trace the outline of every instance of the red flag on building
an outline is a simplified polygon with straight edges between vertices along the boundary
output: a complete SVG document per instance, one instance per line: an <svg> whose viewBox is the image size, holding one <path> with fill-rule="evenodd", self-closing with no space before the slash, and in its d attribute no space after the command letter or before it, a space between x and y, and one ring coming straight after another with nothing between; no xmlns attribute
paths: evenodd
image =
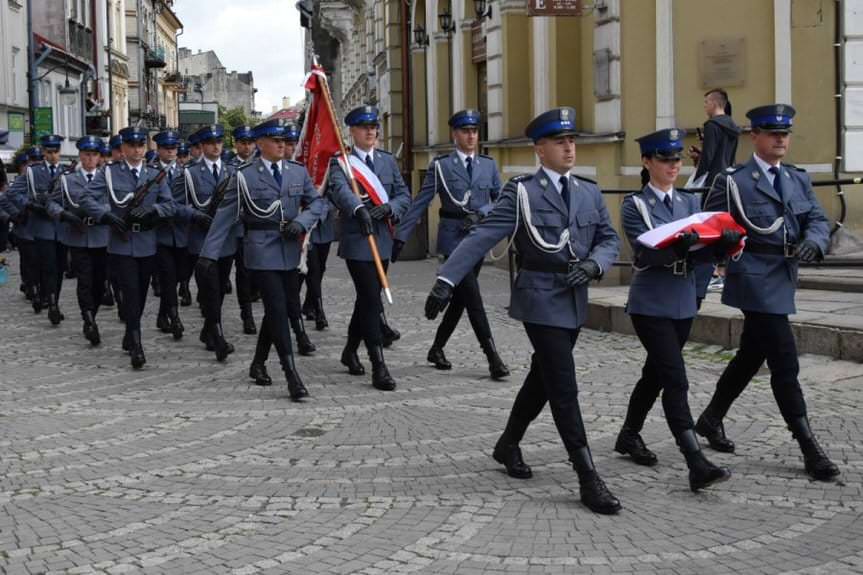
<svg viewBox="0 0 863 575"><path fill-rule="evenodd" d="M326 106L323 93L324 69L318 65L313 65L311 72L305 82L305 87L308 92L309 101L303 126L300 142L295 159L305 165L316 187L320 188L324 182L330 160L340 149L340 136L338 126L334 125L333 119Z"/></svg>

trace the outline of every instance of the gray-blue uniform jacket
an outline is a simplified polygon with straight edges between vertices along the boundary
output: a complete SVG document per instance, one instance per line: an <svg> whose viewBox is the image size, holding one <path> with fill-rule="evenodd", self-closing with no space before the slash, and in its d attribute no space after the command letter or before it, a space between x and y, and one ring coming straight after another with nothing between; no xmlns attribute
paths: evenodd
<svg viewBox="0 0 863 575"><path fill-rule="evenodd" d="M112 198L108 184L109 175L114 197L121 202L140 186L158 177L158 171L142 163L137 181L133 176L126 162L122 161L107 166L94 180L81 198L80 204L88 216L98 220L108 211L122 218L126 216L129 209L127 204L120 208ZM111 229L107 250L109 254L141 258L155 255L157 245L156 230L130 225L128 232L120 233ZM171 218L175 211L175 206L165 179L151 186L141 205L155 208L161 219Z"/></svg>
<svg viewBox="0 0 863 575"><path fill-rule="evenodd" d="M432 160L426 173L422 187L407 213L400 221L395 239L406 242L437 192L441 199L440 219L438 229L437 250L440 255L449 256L461 240L468 234L463 228L463 218L469 213L477 213L483 218L490 212L499 195L502 185L494 158L482 155L475 155L471 178L456 150L450 154L441 156ZM454 202L464 203L467 197L467 202L462 206Z"/></svg>
<svg viewBox="0 0 863 575"><path fill-rule="evenodd" d="M336 237L336 217L338 209L328 196L323 199L323 210L321 218L311 233L310 244L326 244L335 241Z"/></svg>
<svg viewBox="0 0 863 575"><path fill-rule="evenodd" d="M780 198L767 177L753 157L745 164L729 168L715 180L704 206L708 211L730 211L737 223L747 229L746 247L738 260L731 259L727 266L722 299L724 304L747 311L785 315L796 312L794 299L797 282L798 264L796 258L775 254L751 253L752 245L768 245L781 250L785 245L792 246L803 240L813 241L825 254L829 245L829 222L814 194L809 176L802 170L790 165L781 165L781 171L776 177L782 178L784 201ZM745 217L741 214L734 200L729 203L727 189L727 178L732 178L737 185ZM755 227L768 228L779 217L785 217L784 225L772 234L762 235L746 222L746 217Z"/></svg>
<svg viewBox="0 0 863 575"><path fill-rule="evenodd" d="M0 208L11 218L16 218L25 208L27 193L26 180L24 175L17 175L4 193L0 195ZM23 223L15 223L14 232L17 238L27 241L33 241L34 237L29 216Z"/></svg>
<svg viewBox="0 0 863 575"><path fill-rule="evenodd" d="M84 222L83 226L74 225L68 222L58 222L58 238L65 246L80 248L105 248L108 244L110 230L108 226L100 224L93 218L87 215L80 203L87 191L100 176L101 169L95 171L92 181L88 182L84 172L79 168L71 172L60 176L57 186L51 196L48 208L52 217L59 219L60 214L65 210L73 213Z"/></svg>
<svg viewBox="0 0 863 575"><path fill-rule="evenodd" d="M37 202L36 195L47 204L54 187L60 174L66 170L68 166L57 165L55 177L51 177L47 162L42 161L29 167L26 173L15 180L10 187L8 193L19 210L26 209L26 205ZM25 239L57 240L57 223L49 216L29 212L25 225L17 229L22 232ZM27 172L32 173L32 186L28 179Z"/></svg>
<svg viewBox="0 0 863 575"><path fill-rule="evenodd" d="M373 261L367 238L361 232L359 221L353 215L355 209L363 202L353 192L350 183L337 158L333 157L329 167L329 196L342 213L341 222L341 235L339 244L338 255L345 259L364 261ZM391 218L394 224L398 222L410 207L411 201L410 192L401 175L395 158L388 152L375 148L373 154L374 170L389 197L389 204L392 210ZM378 251L382 260L389 260L392 252L392 236L386 220L373 222Z"/></svg>
<svg viewBox="0 0 863 575"><path fill-rule="evenodd" d="M630 286L626 312L633 314L674 319L685 319L694 317L697 313L696 294L696 267L675 265L676 255L671 247L658 250L644 246L637 241L638 236L650 229L684 218L701 211L699 199L690 193L675 189L673 193L672 213L648 185L642 191L626 197L621 207L623 231L633 249L635 264L635 269ZM713 261L713 250L708 246L690 253L692 260ZM637 206L639 200L646 209L651 223L649 228Z"/></svg>
<svg viewBox="0 0 863 575"><path fill-rule="evenodd" d="M192 164L187 165L176 181L173 191L175 201L178 206L178 213L177 218L178 224L186 224L188 232L188 240L187 244L189 253L196 256L200 253L209 230L201 227L191 220L195 211L206 211L208 207L196 207L208 202L213 195L218 185L232 176L235 171L232 165L222 161L218 181L214 178L205 161L201 160ZM228 257L236 254L237 241L236 225L232 232L220 246L221 252L216 259Z"/></svg>
<svg viewBox="0 0 863 575"><path fill-rule="evenodd" d="M177 181L183 177L183 166L175 162L169 166L165 181L172 193L176 206L175 215L169 220L161 221L156 229L158 245L171 247L184 248L188 246L188 223L181 220L178 216L180 211L181 205L174 191L177 185ZM151 164L152 168L158 170L162 168L162 163L158 161Z"/></svg>
<svg viewBox="0 0 863 575"><path fill-rule="evenodd" d="M620 240L609 220L609 216L599 188L595 182L575 176L570 177L570 208L568 216L563 199L541 168L536 174L519 176L510 180L490 214L458 245L439 272L439 276L456 286L502 238L515 234L514 244L518 252L521 267L512 290L509 312L510 317L524 322L570 329L579 329L587 319L587 286L569 287L566 280L568 263L576 259L592 259L605 271L612 266L619 252ZM544 242L558 243L564 230L569 230L570 241L555 253L546 253L535 246L524 223L525 215L517 200L518 184L526 191L531 223ZM544 268L549 271L536 271L532 268Z"/></svg>
<svg viewBox="0 0 863 575"><path fill-rule="evenodd" d="M244 242L244 262L247 269L257 270L289 271L298 268L300 256L300 244L297 238L284 238L280 231L280 222L297 221L307 230L320 218L323 207L323 200L319 195L305 167L301 164L288 160L281 161L282 184L281 189L262 160L257 159L238 170L229 184L201 250L200 257L218 259L222 243L231 236L234 226L239 222L246 227ZM274 212L264 218L262 212L275 205ZM245 192L239 183L245 180ZM275 202L281 202L280 210ZM255 205L250 207L249 200Z"/></svg>

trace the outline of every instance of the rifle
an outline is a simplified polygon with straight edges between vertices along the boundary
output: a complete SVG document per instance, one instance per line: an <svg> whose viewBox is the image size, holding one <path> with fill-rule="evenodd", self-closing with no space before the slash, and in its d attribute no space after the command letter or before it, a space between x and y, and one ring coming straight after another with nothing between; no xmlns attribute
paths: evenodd
<svg viewBox="0 0 863 575"><path fill-rule="evenodd" d="M156 177L142 184L137 187L122 217L122 218L127 225L131 225L133 223L129 221L131 212L142 204L146 196L149 192L153 185L158 185L167 176L167 169L161 168L156 176Z"/></svg>

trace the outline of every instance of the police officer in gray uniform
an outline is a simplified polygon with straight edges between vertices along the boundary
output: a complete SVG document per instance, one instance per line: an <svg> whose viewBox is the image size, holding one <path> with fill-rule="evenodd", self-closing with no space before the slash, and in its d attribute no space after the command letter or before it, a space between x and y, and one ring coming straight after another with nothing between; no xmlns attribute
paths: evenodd
<svg viewBox="0 0 863 575"><path fill-rule="evenodd" d="M244 253L246 266L254 275L253 281L261 290L265 313L259 335L266 334L275 344L285 375L292 400L299 401L309 395L297 371L292 353L288 311L290 305L300 306L298 301L292 301L298 294L299 237L308 231L320 217L322 201L304 166L295 162L283 160L284 128L276 119L255 126L255 135L262 156L256 160L245 164L232 178L200 253L198 267L213 268L220 255L222 245L233 233L233 226L239 221L246 227Z"/></svg>
<svg viewBox="0 0 863 575"><path fill-rule="evenodd" d="M234 261L236 273L237 298L241 313L241 318L243 325L243 332L248 335L253 335L257 333L257 328L252 311L253 290L249 272L245 269L242 238L244 233L242 226L238 226L238 239ZM235 128L232 133L236 152L229 164L236 170L247 162L252 161L255 148L253 130L251 126L242 126Z"/></svg>
<svg viewBox="0 0 863 575"><path fill-rule="evenodd" d="M720 451L734 452L734 443L726 437L722 421L731 406L766 360L771 373L770 383L781 414L801 449L807 474L818 480L829 480L840 473L817 442L808 422L806 405L798 379L799 368L796 344L787 315L795 313L794 297L797 283L798 261L807 263L821 260L829 245L829 223L813 191L810 179L805 171L781 162L788 150L795 109L788 105L776 104L754 108L747 113L752 127L751 138L755 152L747 163L729 169L714 182L705 203L706 209L729 211L740 225L746 228L748 237L742 257L728 262L722 298L722 303L743 310L744 320L738 351L721 376L711 401L697 422L696 431L708 439L710 446Z"/></svg>
<svg viewBox="0 0 863 575"><path fill-rule="evenodd" d="M88 216L111 228L107 249L109 262L119 284L126 326L122 349L129 352L132 368L139 369L147 362L141 340L141 318L146 302L146 296L152 274L156 271L155 257L157 248L156 227L160 219L169 219L174 215L175 206L162 172L147 166L144 161L147 132L129 126L120 131L124 160L107 166L94 180L81 198L80 205ZM141 200L133 205L139 191Z"/></svg>
<svg viewBox="0 0 863 575"><path fill-rule="evenodd" d="M102 143L97 136L82 136L75 145L79 151L79 159L77 169L70 173L61 175L52 195L48 208L50 214L59 221L59 240L70 250L72 267L77 279L77 298L83 321L83 334L92 345L99 345L101 341L99 330L95 320L106 286L107 260L107 249L110 229L87 215L81 205L81 200L100 173L99 166Z"/></svg>
<svg viewBox="0 0 863 575"><path fill-rule="evenodd" d="M393 391L397 385L389 372L384 359L383 310L381 299L381 286L367 239L370 234L375 236L380 257L386 268L390 259L393 240L390 230L406 212L411 202L410 192L399 171L398 165L392 155L375 147L379 123L378 110L371 106L361 106L348 113L344 121L349 127L354 146L351 153L362 161L378 177L388 196L388 202L375 205L368 199L361 199L355 195L339 158L332 158L329 170L329 195L341 212L341 236L338 255L345 260L355 286L357 296L349 326L347 343L342 353L341 361L352 375L363 375L365 370L358 357L357 350L361 341L365 341L372 367L372 383L375 388L385 391Z"/></svg>
<svg viewBox="0 0 863 575"><path fill-rule="evenodd" d="M529 425L548 402L565 447L579 477L581 500L590 510L605 514L617 513L621 507L594 468L579 405L572 352L588 309L587 285L612 266L619 252L619 239L611 224L597 183L571 174L575 161L575 109L565 106L541 114L527 125L526 135L533 140L542 167L533 175L518 176L509 181L493 210L457 247L443 266L426 303L426 316L432 320L446 307L456 287L499 241L510 236L519 254L520 270L511 295L510 316L523 322L534 350L530 371L515 401L506 427L493 452L494 459L505 466L509 476L526 479L533 474L523 460L519 444Z"/></svg>
<svg viewBox="0 0 863 575"><path fill-rule="evenodd" d="M41 150L37 147L32 147L15 158L19 162L22 156L21 171L8 187L5 193L0 194L0 208L7 214L14 225L13 232L19 252L22 283L21 288L27 300L31 302L34 312L38 314L42 311L41 297L39 290L39 268L31 222L26 206L27 198L26 170L31 165L44 160Z"/></svg>
<svg viewBox="0 0 863 575"><path fill-rule="evenodd" d="M729 478L730 472L713 464L705 458L697 439L687 397L688 383L682 351L697 312L696 293L696 263L715 261L714 250L726 252L737 245L742 234L728 229L717 244L690 251L699 239L698 233L681 233L671 246L660 249L649 248L638 241L640 235L654 228L700 212L700 201L695 195L673 188L682 164L684 130L666 129L638 138L644 166L649 175L649 181L641 192L625 197L622 207L622 225L635 255L634 273L630 286L626 311L630 316L635 331L648 354L641 375L630 398L627 414L615 446L616 452L629 455L638 464L651 466L657 462L656 455L646 447L640 435L646 417L661 392L666 420L688 464L690 488L695 491Z"/></svg>
<svg viewBox="0 0 863 575"><path fill-rule="evenodd" d="M399 225L394 244L392 262L396 261L399 253L435 195L439 195L441 203L437 242L437 252L446 259L473 227L491 212L502 186L495 161L492 157L477 154L480 113L469 109L455 113L448 121L456 148L453 152L433 159L426 174L421 190ZM490 374L493 379L500 379L509 375L509 370L498 354L483 304L478 282L478 276L482 266L481 260L455 289L452 301L446 310L426 359L438 369L448 370L452 367L444 353L444 348L463 314L466 309L473 330L488 360Z"/></svg>

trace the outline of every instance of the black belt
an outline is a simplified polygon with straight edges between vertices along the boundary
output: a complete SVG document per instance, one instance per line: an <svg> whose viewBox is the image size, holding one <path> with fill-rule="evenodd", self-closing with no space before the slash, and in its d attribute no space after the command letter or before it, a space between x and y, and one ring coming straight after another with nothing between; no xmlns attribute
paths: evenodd
<svg viewBox="0 0 863 575"><path fill-rule="evenodd" d="M279 222L265 221L244 221L243 223L246 230L270 230L281 231L281 223Z"/></svg>
<svg viewBox="0 0 863 575"><path fill-rule="evenodd" d="M443 219L448 219L461 221L465 219L469 215L463 212L459 212L447 211L443 209L439 209L439 217Z"/></svg>
<svg viewBox="0 0 863 575"><path fill-rule="evenodd" d="M762 243L749 243L747 242L743 251L755 254L772 255L776 255L791 258L796 257L796 244L787 244L781 245Z"/></svg>
<svg viewBox="0 0 863 575"><path fill-rule="evenodd" d="M526 262L519 262L519 270L533 271L537 272L554 273L560 273L565 274L570 272L570 263L547 263L526 261Z"/></svg>
<svg viewBox="0 0 863 575"><path fill-rule="evenodd" d="M146 225L139 223L136 222L129 224L128 229L132 232L136 233L150 231L154 229L152 225Z"/></svg>

